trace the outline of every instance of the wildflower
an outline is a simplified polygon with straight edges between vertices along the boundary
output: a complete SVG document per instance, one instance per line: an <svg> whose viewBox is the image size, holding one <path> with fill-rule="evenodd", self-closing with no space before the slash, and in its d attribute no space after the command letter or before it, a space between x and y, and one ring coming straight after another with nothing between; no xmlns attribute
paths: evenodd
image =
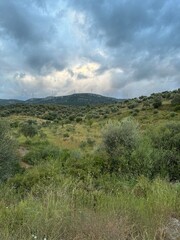
<svg viewBox="0 0 180 240"><path fill-rule="evenodd" d="M33 234L32 233L32 238L37 239L37 236Z"/></svg>

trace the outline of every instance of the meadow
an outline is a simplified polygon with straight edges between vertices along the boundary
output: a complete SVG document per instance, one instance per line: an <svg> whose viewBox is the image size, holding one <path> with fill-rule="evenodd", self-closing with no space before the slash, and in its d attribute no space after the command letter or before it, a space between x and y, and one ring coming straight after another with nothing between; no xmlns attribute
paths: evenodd
<svg viewBox="0 0 180 240"><path fill-rule="evenodd" d="M0 240L28 240L32 239L55 240L161 240L176 240L180 239L180 202L180 89L172 91L154 94L148 97L144 96L110 104L75 106L65 106L49 104L33 105L20 104L5 106L0 106L0 200ZM177 225L173 225L173 221L177 221Z"/></svg>

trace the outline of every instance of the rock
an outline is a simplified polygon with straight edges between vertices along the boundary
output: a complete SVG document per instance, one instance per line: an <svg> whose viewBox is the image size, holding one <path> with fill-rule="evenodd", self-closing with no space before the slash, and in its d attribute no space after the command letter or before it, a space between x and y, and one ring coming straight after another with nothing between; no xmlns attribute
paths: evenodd
<svg viewBox="0 0 180 240"><path fill-rule="evenodd" d="M164 230L165 236L165 240L180 240L180 220L179 220L176 218L171 218L168 224L165 228Z"/></svg>

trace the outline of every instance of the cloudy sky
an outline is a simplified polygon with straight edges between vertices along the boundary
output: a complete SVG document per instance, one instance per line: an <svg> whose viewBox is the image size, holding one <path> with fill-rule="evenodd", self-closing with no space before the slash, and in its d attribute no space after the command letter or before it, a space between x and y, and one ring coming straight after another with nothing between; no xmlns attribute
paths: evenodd
<svg viewBox="0 0 180 240"><path fill-rule="evenodd" d="M0 0L0 98L12 98L25 99L33 97L43 97L53 95L63 95L80 92L92 92L120 98L147 95L156 92L175 89L180 87L180 0L174 0L52 0Z"/></svg>

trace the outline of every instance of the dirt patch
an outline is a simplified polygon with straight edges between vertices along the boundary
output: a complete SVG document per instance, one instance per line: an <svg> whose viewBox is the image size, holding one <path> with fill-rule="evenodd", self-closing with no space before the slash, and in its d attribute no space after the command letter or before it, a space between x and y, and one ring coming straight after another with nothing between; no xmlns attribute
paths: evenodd
<svg viewBox="0 0 180 240"><path fill-rule="evenodd" d="M30 151L25 148L26 147L21 146L20 148L19 146L18 152L21 158L22 156L22 158Z"/></svg>

